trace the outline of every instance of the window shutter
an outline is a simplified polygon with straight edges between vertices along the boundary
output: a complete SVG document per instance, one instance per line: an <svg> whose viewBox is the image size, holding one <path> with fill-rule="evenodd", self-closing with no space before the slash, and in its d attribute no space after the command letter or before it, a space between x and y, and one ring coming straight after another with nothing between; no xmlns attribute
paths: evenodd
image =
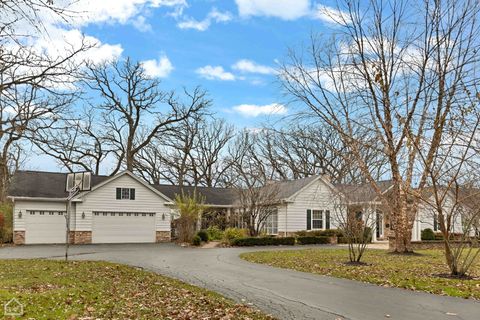
<svg viewBox="0 0 480 320"><path fill-rule="evenodd" d="M116 188L116 199L121 199L121 188Z"/></svg>
<svg viewBox="0 0 480 320"><path fill-rule="evenodd" d="M130 190L130 200L135 200L135 190L136 189L132 188Z"/></svg>
<svg viewBox="0 0 480 320"><path fill-rule="evenodd" d="M325 227L326 229L330 229L330 212L331 211L327 210L325 212Z"/></svg>
<svg viewBox="0 0 480 320"><path fill-rule="evenodd" d="M307 209L307 230L311 230L311 210L309 209Z"/></svg>

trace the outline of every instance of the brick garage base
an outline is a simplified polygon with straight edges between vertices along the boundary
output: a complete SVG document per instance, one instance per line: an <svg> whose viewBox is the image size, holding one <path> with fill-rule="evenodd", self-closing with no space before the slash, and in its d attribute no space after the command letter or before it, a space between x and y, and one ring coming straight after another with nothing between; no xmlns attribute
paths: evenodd
<svg viewBox="0 0 480 320"><path fill-rule="evenodd" d="M91 244L92 242L92 232L90 231L70 231L69 238L70 243L73 244Z"/></svg>
<svg viewBox="0 0 480 320"><path fill-rule="evenodd" d="M171 240L171 232L169 231L156 231L156 241L157 243L166 242L170 242Z"/></svg>
<svg viewBox="0 0 480 320"><path fill-rule="evenodd" d="M14 244L18 245L22 245L25 244L25 231L14 231L13 240Z"/></svg>

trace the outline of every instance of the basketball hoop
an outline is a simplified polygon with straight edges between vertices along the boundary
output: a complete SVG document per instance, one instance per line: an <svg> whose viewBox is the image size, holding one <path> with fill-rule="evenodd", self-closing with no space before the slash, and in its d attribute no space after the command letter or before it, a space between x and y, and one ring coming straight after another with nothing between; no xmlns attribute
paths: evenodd
<svg viewBox="0 0 480 320"><path fill-rule="evenodd" d="M79 172L77 173L68 173L66 181L66 190L69 194L67 198L67 208L65 217L66 221L66 237L65 256L65 260L68 261L68 255L70 227L70 223L71 205L72 199L76 196L82 191L86 191L91 190L91 172Z"/></svg>

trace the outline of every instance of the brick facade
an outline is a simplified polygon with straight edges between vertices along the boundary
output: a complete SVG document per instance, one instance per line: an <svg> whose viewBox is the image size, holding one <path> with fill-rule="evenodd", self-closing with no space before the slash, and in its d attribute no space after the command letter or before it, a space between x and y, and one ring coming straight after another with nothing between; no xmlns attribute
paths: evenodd
<svg viewBox="0 0 480 320"><path fill-rule="evenodd" d="M70 231L69 236L69 240L71 244L91 244L92 242L92 232L90 231Z"/></svg>
<svg viewBox="0 0 480 320"><path fill-rule="evenodd" d="M14 231L13 240L14 244L17 245L21 245L25 244L25 231Z"/></svg>
<svg viewBox="0 0 480 320"><path fill-rule="evenodd" d="M166 242L170 242L171 240L171 232L169 231L156 231L156 241L157 243Z"/></svg>

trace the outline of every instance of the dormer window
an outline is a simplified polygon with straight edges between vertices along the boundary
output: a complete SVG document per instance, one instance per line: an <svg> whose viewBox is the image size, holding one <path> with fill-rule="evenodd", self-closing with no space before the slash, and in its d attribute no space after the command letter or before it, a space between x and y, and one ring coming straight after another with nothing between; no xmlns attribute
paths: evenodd
<svg viewBox="0 0 480 320"><path fill-rule="evenodd" d="M135 200L135 189L133 188L116 188L116 199L119 200Z"/></svg>

